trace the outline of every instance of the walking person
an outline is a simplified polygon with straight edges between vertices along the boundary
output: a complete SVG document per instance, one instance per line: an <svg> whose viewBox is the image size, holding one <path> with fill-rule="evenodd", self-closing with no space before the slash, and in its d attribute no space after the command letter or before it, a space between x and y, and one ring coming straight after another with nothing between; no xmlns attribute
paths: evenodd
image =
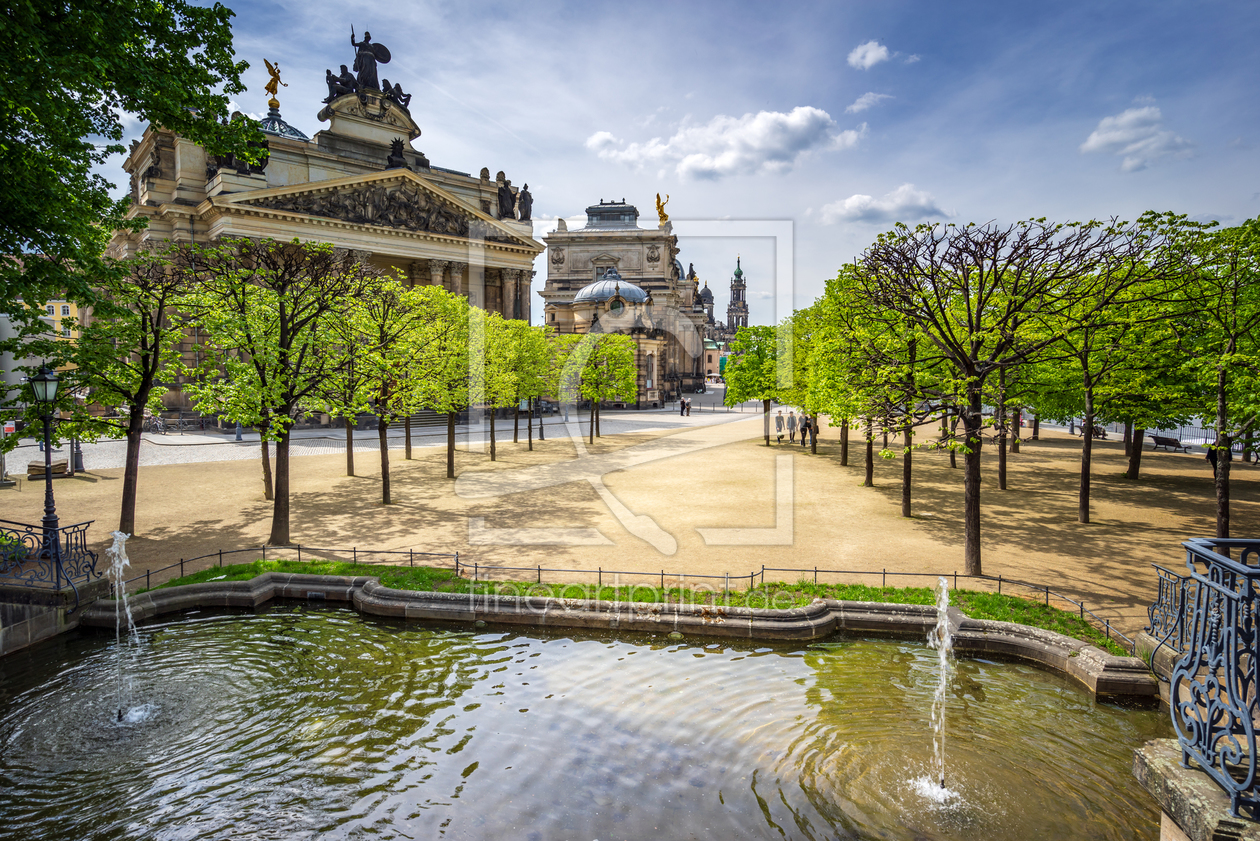
<svg viewBox="0 0 1260 841"><path fill-rule="evenodd" d="M687 403L686 398L683 398L680 394L679 398L680 416L686 416L686 411Z"/></svg>
<svg viewBox="0 0 1260 841"><path fill-rule="evenodd" d="M775 421L777 437L778 443L782 442L785 423L784 418L782 414L782 410L780 410L776 416Z"/></svg>
<svg viewBox="0 0 1260 841"><path fill-rule="evenodd" d="M790 443L794 443L798 425L797 416L795 412L790 412L787 418L787 425Z"/></svg>
<svg viewBox="0 0 1260 841"><path fill-rule="evenodd" d="M686 398L686 416L689 417L691 413L692 403L692 398Z"/></svg>
<svg viewBox="0 0 1260 841"><path fill-rule="evenodd" d="M802 415L801 428L800 426L801 442L803 449L807 444L812 427L808 415Z"/></svg>

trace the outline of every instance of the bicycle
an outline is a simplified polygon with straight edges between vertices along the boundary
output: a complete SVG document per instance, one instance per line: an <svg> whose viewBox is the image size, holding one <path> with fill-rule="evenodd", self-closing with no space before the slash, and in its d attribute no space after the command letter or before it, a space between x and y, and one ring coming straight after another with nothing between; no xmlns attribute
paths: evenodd
<svg viewBox="0 0 1260 841"><path fill-rule="evenodd" d="M146 432L155 432L161 434L166 434L167 430L167 426L165 420L158 415L153 415L145 418L141 429Z"/></svg>

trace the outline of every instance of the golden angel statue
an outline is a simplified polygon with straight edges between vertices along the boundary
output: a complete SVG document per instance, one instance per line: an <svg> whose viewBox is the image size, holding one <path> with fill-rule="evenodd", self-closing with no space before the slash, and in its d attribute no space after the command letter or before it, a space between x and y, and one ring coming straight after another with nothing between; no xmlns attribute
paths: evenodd
<svg viewBox="0 0 1260 841"><path fill-rule="evenodd" d="M660 224L664 224L669 221L669 217L664 208L670 199L669 194L667 194L664 202L662 202L659 192L656 195L656 208L659 218Z"/></svg>
<svg viewBox="0 0 1260 841"><path fill-rule="evenodd" d="M274 109L279 109L279 103L276 97L278 93L278 87L283 86L288 87L287 83L283 83L280 79L280 70L278 65L274 65L268 60L264 58L264 62L271 77L264 89L266 93L271 94L267 104Z"/></svg>

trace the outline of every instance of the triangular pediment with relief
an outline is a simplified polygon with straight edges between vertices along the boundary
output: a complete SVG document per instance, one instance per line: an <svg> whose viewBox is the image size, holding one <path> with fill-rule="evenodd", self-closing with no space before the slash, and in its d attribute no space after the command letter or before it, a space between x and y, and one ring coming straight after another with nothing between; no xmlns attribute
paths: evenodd
<svg viewBox="0 0 1260 841"><path fill-rule="evenodd" d="M400 169L362 175L216 197L215 204L224 208L253 208L340 220L347 223L466 239L474 232L478 239L542 249L532 238L525 237L411 171Z"/></svg>

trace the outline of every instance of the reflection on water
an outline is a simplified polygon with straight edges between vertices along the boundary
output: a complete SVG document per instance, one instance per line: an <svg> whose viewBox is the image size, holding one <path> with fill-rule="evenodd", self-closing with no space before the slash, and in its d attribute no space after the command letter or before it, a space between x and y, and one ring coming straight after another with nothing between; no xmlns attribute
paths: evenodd
<svg viewBox="0 0 1260 841"><path fill-rule="evenodd" d="M471 633L377 621L330 609L277 607L256 615L193 615L143 629L130 715L119 723L111 687L113 640L97 637L64 638L0 660L0 813L26 837L46 839L325 838L861 838L902 839L1157 838L1157 810L1130 774L1132 748L1169 732L1165 714L1100 705L1064 680L1028 667L959 659L949 698L951 788L962 797L936 803L912 785L932 767L931 699L937 677L935 653L920 643L848 640L796 647L670 642L651 637L527 637L506 633Z"/></svg>

